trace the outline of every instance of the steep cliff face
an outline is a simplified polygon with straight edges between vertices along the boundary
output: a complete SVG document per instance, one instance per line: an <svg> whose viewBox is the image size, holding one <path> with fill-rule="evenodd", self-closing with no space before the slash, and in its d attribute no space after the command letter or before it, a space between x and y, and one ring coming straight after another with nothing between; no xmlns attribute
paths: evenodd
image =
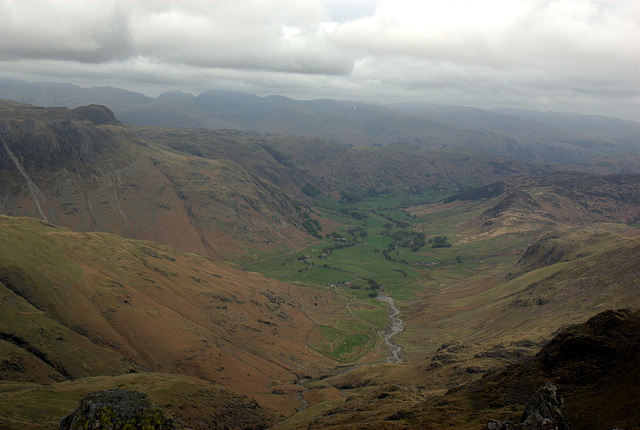
<svg viewBox="0 0 640 430"><path fill-rule="evenodd" d="M87 170L92 165L99 167L105 153L116 151L119 147L118 141L114 134L108 130L96 127L89 123L68 118L54 121L42 121L35 119L18 120L14 119L2 120L0 124L0 131L5 147L4 156L5 160L7 148L17 157L22 167L28 172L40 172L52 174L61 170Z"/></svg>

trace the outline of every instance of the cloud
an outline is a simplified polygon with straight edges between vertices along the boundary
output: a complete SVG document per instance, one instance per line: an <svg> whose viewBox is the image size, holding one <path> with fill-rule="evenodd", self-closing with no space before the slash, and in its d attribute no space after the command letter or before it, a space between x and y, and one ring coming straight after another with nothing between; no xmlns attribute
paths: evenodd
<svg viewBox="0 0 640 430"><path fill-rule="evenodd" d="M352 57L329 43L327 36L328 27L324 23L325 11L318 3L295 2L277 5L260 2L142 3L114 2L101 3L1 2L0 50L3 60L36 59L51 59L91 63L133 59L137 57L167 64L179 64L208 68L228 68L285 71L293 73L349 74L353 65Z"/></svg>
<svg viewBox="0 0 640 430"><path fill-rule="evenodd" d="M623 77L627 81L638 69L638 37L637 8L624 3L614 10L600 9L601 5L584 2L557 2L479 1L465 0L461 1L423 2L420 7L402 7L396 4L384 3L374 16L342 25L333 36L337 43L347 49L359 51L360 55L379 58L400 56L422 62L455 64L460 67L469 66L513 70L532 68L554 71L579 72L592 71L602 75L617 73L623 76L611 76L612 80Z"/></svg>
<svg viewBox="0 0 640 430"><path fill-rule="evenodd" d="M622 3L606 4L594 2L485 1L456 0L437 2L423 2L411 9L407 4L383 3L373 16L341 25L332 36L344 49L358 52L362 60L357 63L353 74L368 79L377 79L385 87L390 86L423 94L444 103L447 96L461 104L463 100L478 105L497 105L503 100L527 96L531 100L548 100L557 97L565 103L574 96L576 107L588 99L594 104L600 97L608 103L616 100L625 105L638 105L639 28L637 3ZM627 111L628 116L637 118L637 106L634 111Z"/></svg>
<svg viewBox="0 0 640 430"><path fill-rule="evenodd" d="M1 2L0 7L0 55L3 61L27 59L52 59L93 63L126 58L132 54L128 40L127 18L115 3L104 3L98 7L91 3L73 2L73 8L51 2Z"/></svg>
<svg viewBox="0 0 640 430"><path fill-rule="evenodd" d="M131 25L131 40L136 50L144 55L164 62L186 64L197 67L225 68L282 71L294 73L329 74L349 74L353 66L353 60L348 54L328 43L327 27L322 25L323 9L316 3L302 4L294 3L285 7L275 7L271 4L257 2L239 3L213 2L203 4L196 8L188 10L177 4L162 10L135 17L135 25Z"/></svg>
<svg viewBox="0 0 640 430"><path fill-rule="evenodd" d="M606 2L514 0L446 0L418 2L397 0L376 2L260 1L172 2L0 2L0 69L5 76L60 80L137 88L182 88L197 92L217 86L262 94L271 92L311 98L328 97L386 101L415 100L468 104L480 106L555 102L576 110L605 108L607 112L628 117L637 116L640 90L638 80L640 40L639 7L638 2Z"/></svg>

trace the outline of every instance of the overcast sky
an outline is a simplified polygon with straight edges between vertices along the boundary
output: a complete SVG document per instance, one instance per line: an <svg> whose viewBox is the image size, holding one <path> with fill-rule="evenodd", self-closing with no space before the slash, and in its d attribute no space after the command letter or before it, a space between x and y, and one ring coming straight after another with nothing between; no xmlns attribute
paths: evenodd
<svg viewBox="0 0 640 430"><path fill-rule="evenodd" d="M115 86L155 96L166 90L181 89L197 95L204 90L221 88L265 95L278 94L300 99L331 98L382 102L431 102L487 107L506 106L597 114L638 120L640 97L640 3L636 1L521 1L517 0L327 1L251 1L138 2L126 1L68 1L62 2L0 1L0 76L35 81L71 82L83 86Z"/></svg>

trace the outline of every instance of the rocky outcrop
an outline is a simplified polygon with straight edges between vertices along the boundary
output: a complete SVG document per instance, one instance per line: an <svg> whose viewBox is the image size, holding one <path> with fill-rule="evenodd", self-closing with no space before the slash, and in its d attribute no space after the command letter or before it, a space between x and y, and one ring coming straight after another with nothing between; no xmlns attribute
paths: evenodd
<svg viewBox="0 0 640 430"><path fill-rule="evenodd" d="M84 119L89 121L95 125L110 125L123 126L116 118L112 111L106 107L101 105L92 104L90 105L77 107L71 111L72 114L80 119Z"/></svg>
<svg viewBox="0 0 640 430"><path fill-rule="evenodd" d="M512 365L497 373L488 375L481 380L464 388L478 409L501 409L507 405L524 406L524 413L516 426L516 416L509 417L514 424L491 421L484 427L499 430L568 429L570 424L573 429L597 430L613 428L640 428L640 412L637 401L640 395L640 386L637 382L640 376L640 311L636 309L605 310L584 323L568 327L561 331L534 356ZM571 393L565 402L557 392Z"/></svg>
<svg viewBox="0 0 640 430"><path fill-rule="evenodd" d="M93 392L82 399L77 409L62 419L59 426L59 430L96 429L112 430L121 429L145 429L162 430L174 428L171 420L167 419L161 409L153 406L148 399L146 394L137 392L118 389Z"/></svg>
<svg viewBox="0 0 640 430"><path fill-rule="evenodd" d="M564 408L564 399L558 392L557 387L551 383L547 383L535 392L526 406L519 424L509 421L490 420L483 430L569 430Z"/></svg>
<svg viewBox="0 0 640 430"><path fill-rule="evenodd" d="M483 430L516 430L517 427L510 421L504 421L492 420L487 423Z"/></svg>
<svg viewBox="0 0 640 430"><path fill-rule="evenodd" d="M565 416L564 405L564 399L558 392L557 387L551 383L547 383L534 394L531 400L527 405L521 419L520 430L567 430L569 427Z"/></svg>
<svg viewBox="0 0 640 430"><path fill-rule="evenodd" d="M633 374L638 374L638 359L640 355L640 311L630 309L606 310L590 319L586 323L569 327L561 332L548 343L538 354L538 359L540 366L546 373L564 383L580 386L587 386L612 377L614 372L627 377Z"/></svg>
<svg viewBox="0 0 640 430"><path fill-rule="evenodd" d="M471 346L459 341L453 341L442 344L431 359L426 368L428 370L439 368L445 365L459 361L468 353Z"/></svg>
<svg viewBox="0 0 640 430"><path fill-rule="evenodd" d="M516 190L505 197L493 207L485 211L482 215L482 219L491 219L499 216L509 210L517 209L519 210L532 211L539 210L540 206L536 200L527 192L522 190Z"/></svg>

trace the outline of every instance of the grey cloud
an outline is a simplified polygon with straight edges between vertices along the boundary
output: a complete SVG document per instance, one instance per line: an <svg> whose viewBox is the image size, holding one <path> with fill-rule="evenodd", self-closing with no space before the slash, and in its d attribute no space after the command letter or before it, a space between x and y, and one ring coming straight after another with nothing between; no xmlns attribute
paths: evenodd
<svg viewBox="0 0 640 430"><path fill-rule="evenodd" d="M628 93L638 98L638 45L629 41L638 41L638 25L633 13L637 16L637 6L624 4L617 8L582 2L470 2L460 1L441 4L470 8L455 15L453 10L437 11L432 3L425 3L423 9L412 11L418 18L392 8L379 8L375 16L341 26L333 36L338 44L361 52L369 61L357 63L354 73L370 78L379 77L387 84L392 83L414 91L448 87L468 93L482 93L482 88L518 93L520 88L541 92L557 90L576 94L589 94L594 97ZM441 21L428 16L432 11ZM493 14L502 15L492 19Z"/></svg>
<svg viewBox="0 0 640 430"><path fill-rule="evenodd" d="M106 3L99 8L94 5L78 2L73 8L63 7L59 4L47 2L1 2L0 7L0 54L3 60L32 59L54 59L93 63L126 58L132 54L128 40L127 18L119 9L116 4Z"/></svg>
<svg viewBox="0 0 640 430"><path fill-rule="evenodd" d="M261 94L274 93L307 98L328 97L357 99L367 101L433 101L483 106L526 103L574 105L574 110L605 109L631 119L638 111L639 24L637 3L516 0L459 0L424 2L395 0L378 2L231 2L0 2L0 70L4 76L84 82L128 88L187 89L196 93L216 86Z"/></svg>
<svg viewBox="0 0 640 430"><path fill-rule="evenodd" d="M253 2L245 3L215 2L151 4L148 8L146 3L20 3L4 2L0 4L3 25L0 29L0 47L3 60L34 59L53 59L92 63L140 57L168 64L176 63L202 67L251 69L320 74L349 74L353 66L352 56L327 42L326 34L321 25L325 12L319 5L312 3L286 6Z"/></svg>
<svg viewBox="0 0 640 430"><path fill-rule="evenodd" d="M422 7L397 9L389 5L379 8L375 16L341 25L333 36L336 43L349 49L358 50L364 55L377 56L403 56L420 60L452 62L462 66L469 64L498 68L513 68L527 66L546 68L555 64L570 66L579 63L593 69L595 58L603 58L611 65L637 64L637 44L629 43L638 33L638 23L630 12L635 8L622 4L618 10L601 12L595 4L584 2L524 2L470 1L423 3Z"/></svg>
<svg viewBox="0 0 640 430"><path fill-rule="evenodd" d="M295 73L328 74L349 74L353 66L353 60L347 53L328 44L320 20L323 11L312 7L304 13L300 6L289 9L285 12L262 4L232 4L215 2L194 10L171 8L160 12L139 17L132 29L132 42L140 53L164 62L192 65L196 67L229 68L280 71Z"/></svg>

